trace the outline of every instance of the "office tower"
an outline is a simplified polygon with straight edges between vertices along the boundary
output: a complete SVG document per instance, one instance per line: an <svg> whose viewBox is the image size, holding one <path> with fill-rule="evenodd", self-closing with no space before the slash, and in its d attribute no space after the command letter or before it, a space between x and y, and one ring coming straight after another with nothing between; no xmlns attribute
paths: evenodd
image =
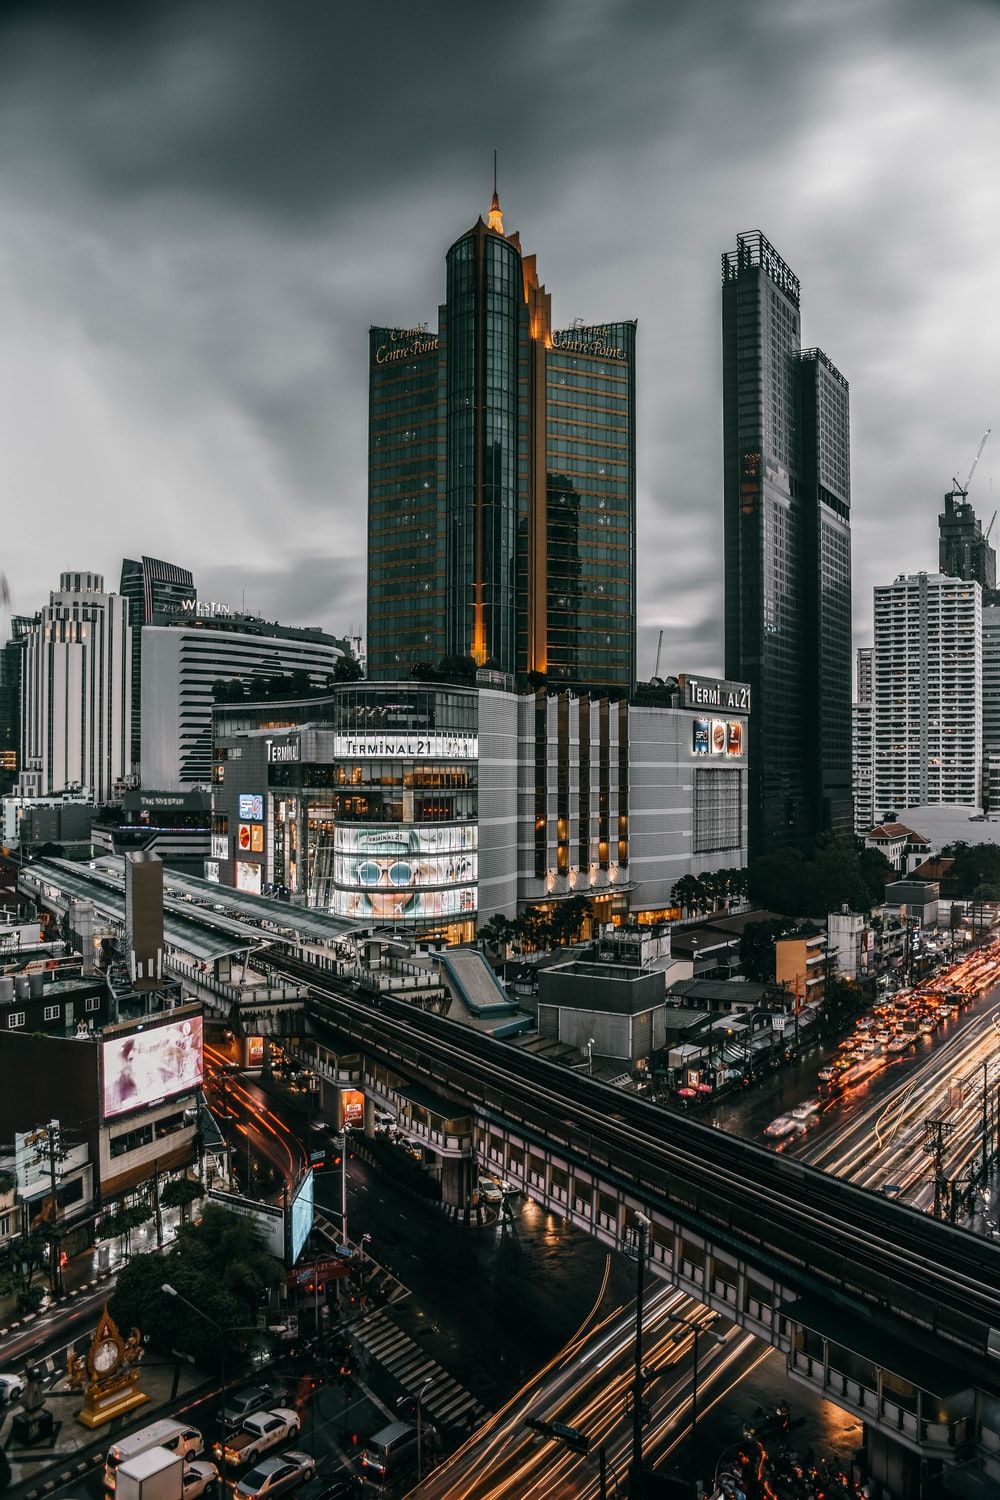
<svg viewBox="0 0 1000 1500"><path fill-rule="evenodd" d="M496 193L488 216L456 241L446 255L446 292L437 327L371 329L368 548L368 672L372 678L408 677L415 664L435 665L443 655L465 657L506 673L538 672L555 682L629 692L635 679L635 322L552 328L550 296L539 282L534 256L523 255L518 235L506 233Z"/></svg>
<svg viewBox="0 0 1000 1500"><path fill-rule="evenodd" d="M249 616L221 615L143 627L142 745L143 787L161 792L180 792L212 784L212 711L218 683L238 683L251 697L265 695L274 679L296 674L296 683L289 682L289 693L300 695L329 686L338 660L346 653L344 642L318 629L285 627Z"/></svg>
<svg viewBox="0 0 1000 1500"><path fill-rule="evenodd" d="M60 588L33 621L26 637L22 674L22 764L18 788L20 795L43 796L82 787L97 805L111 801L131 767L131 639L127 601L119 595L105 593L103 576L95 573L71 572L61 574Z"/></svg>
<svg viewBox="0 0 1000 1500"><path fill-rule="evenodd" d="M978 583L937 574L902 575L874 592L874 820L927 804L979 806L982 759L982 720L981 590Z"/></svg>
<svg viewBox="0 0 1000 1500"><path fill-rule="evenodd" d="M869 647L857 650L857 687L855 700L852 705L852 758L853 774L854 830L859 837L865 836L874 825L874 712L873 689L874 649Z"/></svg>
<svg viewBox="0 0 1000 1500"><path fill-rule="evenodd" d="M0 650L0 793L7 795L15 784L20 765L21 723L20 701L23 655L27 633L33 623L27 616L11 616L11 638Z"/></svg>
<svg viewBox="0 0 1000 1500"><path fill-rule="evenodd" d="M129 622L132 628L132 668L131 757L134 770L139 770L141 763L141 700L143 627L158 623L182 611L187 601L188 607L198 599L191 572L168 562L142 556L141 560L123 559L119 593L129 601Z"/></svg>
<svg viewBox="0 0 1000 1500"><path fill-rule="evenodd" d="M967 491L955 483L956 487L944 495L945 510L938 515L939 535L939 569L942 574L961 579L978 581L985 595L996 590L996 553L988 538L983 532L981 522L967 498Z"/></svg>
<svg viewBox="0 0 1000 1500"><path fill-rule="evenodd" d="M851 834L850 617L850 475L848 383L820 349L801 349L799 281L763 235L757 231L738 236L737 249L722 256L724 455L725 656L727 677L751 683L754 706L750 775L750 856L786 845L807 845L819 831Z"/></svg>

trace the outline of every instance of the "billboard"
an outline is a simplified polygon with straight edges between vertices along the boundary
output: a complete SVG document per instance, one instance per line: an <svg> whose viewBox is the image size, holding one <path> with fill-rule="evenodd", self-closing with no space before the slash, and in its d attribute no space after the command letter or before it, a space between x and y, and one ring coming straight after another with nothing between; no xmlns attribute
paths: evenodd
<svg viewBox="0 0 1000 1500"><path fill-rule="evenodd" d="M101 1045L101 1064L103 1117L107 1119L201 1087L203 1079L203 1024L201 1016L189 1016L105 1041Z"/></svg>
<svg viewBox="0 0 1000 1500"><path fill-rule="evenodd" d="M229 839L228 834L211 834L211 858L218 860L226 860L229 856Z"/></svg>
<svg viewBox="0 0 1000 1500"><path fill-rule="evenodd" d="M210 1188L207 1196L227 1211L252 1220L260 1233L266 1250L280 1260L285 1261L285 1213L283 1208L256 1200Z"/></svg>
<svg viewBox="0 0 1000 1500"><path fill-rule="evenodd" d="M341 1100L343 1120L343 1127L363 1129L364 1125L365 1103L365 1096L360 1090L348 1089L341 1089Z"/></svg>
<svg viewBox="0 0 1000 1500"><path fill-rule="evenodd" d="M339 825L334 832L332 911L336 914L366 920L426 919L471 914L477 910L478 830L475 825L439 826L392 826Z"/></svg>
<svg viewBox="0 0 1000 1500"><path fill-rule="evenodd" d="M238 815L240 820L263 822L264 813L263 808L263 794L248 794L240 793L238 801Z"/></svg>
<svg viewBox="0 0 1000 1500"><path fill-rule="evenodd" d="M427 732L422 733L392 732L371 733L335 734L333 753L335 759L423 759L474 760L478 758L478 734Z"/></svg>
<svg viewBox="0 0 1000 1500"><path fill-rule="evenodd" d="M204 876L205 880L211 883L220 883L220 863L216 860L206 860L204 863Z"/></svg>
<svg viewBox="0 0 1000 1500"><path fill-rule="evenodd" d="M745 727L742 720L696 719L693 723L693 733L692 750L695 755L730 756L740 756L744 753L745 735Z"/></svg>
<svg viewBox="0 0 1000 1500"><path fill-rule="evenodd" d="M683 706L690 708L713 709L749 714L751 710L751 690L749 684L737 681L695 677L688 674L678 674L678 682L683 692Z"/></svg>
<svg viewBox="0 0 1000 1500"><path fill-rule="evenodd" d="M260 895L262 890L262 866L258 863L241 860L236 860L235 865L235 885L238 890L247 893Z"/></svg>
<svg viewBox="0 0 1000 1500"><path fill-rule="evenodd" d="M303 1177L292 1199L289 1216L289 1250L288 1263L294 1265L301 1253L313 1225L314 1211L314 1183L312 1173L308 1171Z"/></svg>

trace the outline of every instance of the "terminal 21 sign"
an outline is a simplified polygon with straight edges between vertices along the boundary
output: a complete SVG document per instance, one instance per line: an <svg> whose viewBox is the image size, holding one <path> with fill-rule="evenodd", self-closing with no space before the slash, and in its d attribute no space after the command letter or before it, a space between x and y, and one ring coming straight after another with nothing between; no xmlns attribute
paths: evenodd
<svg viewBox="0 0 1000 1500"><path fill-rule="evenodd" d="M683 694L683 706L687 708L712 709L749 715L751 709L751 690L749 684L734 681L696 677L685 674L678 674L678 682Z"/></svg>
<svg viewBox="0 0 1000 1500"><path fill-rule="evenodd" d="M416 759L473 760L478 757L478 736L432 732L426 733L383 733L338 734L334 736L334 757L338 759Z"/></svg>

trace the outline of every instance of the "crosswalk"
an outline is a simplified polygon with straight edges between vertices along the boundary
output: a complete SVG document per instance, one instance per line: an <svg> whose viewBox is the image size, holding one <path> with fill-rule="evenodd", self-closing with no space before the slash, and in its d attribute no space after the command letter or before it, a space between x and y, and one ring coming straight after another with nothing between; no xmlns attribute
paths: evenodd
<svg viewBox="0 0 1000 1500"><path fill-rule="evenodd" d="M382 1311L373 1314L352 1330L356 1343L389 1372L408 1391L413 1393L426 1386L422 1409L444 1426L471 1426L487 1414L486 1408L435 1361L408 1335L401 1330Z"/></svg>

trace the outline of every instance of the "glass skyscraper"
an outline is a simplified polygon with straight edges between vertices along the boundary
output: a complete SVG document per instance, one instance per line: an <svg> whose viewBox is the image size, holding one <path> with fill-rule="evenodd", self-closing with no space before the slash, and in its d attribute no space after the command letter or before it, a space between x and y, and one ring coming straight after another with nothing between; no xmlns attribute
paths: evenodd
<svg viewBox="0 0 1000 1500"><path fill-rule="evenodd" d="M751 742L749 830L751 856L785 845L806 845L820 831L851 834L851 603L849 387L822 351L801 349L799 281L763 235L757 231L739 235L736 250L722 256L723 310L725 645L726 676L751 683L755 707Z"/></svg>
<svg viewBox="0 0 1000 1500"><path fill-rule="evenodd" d="M551 682L629 692L635 680L635 322L552 330L550 297L538 281L534 257L523 255L517 234L506 235L496 193L489 214L453 244L446 256L446 294L436 334L425 327L371 329L368 549L368 671L372 678L407 677L416 664L436 665L443 656L470 657L478 664L511 674L541 673Z"/></svg>

